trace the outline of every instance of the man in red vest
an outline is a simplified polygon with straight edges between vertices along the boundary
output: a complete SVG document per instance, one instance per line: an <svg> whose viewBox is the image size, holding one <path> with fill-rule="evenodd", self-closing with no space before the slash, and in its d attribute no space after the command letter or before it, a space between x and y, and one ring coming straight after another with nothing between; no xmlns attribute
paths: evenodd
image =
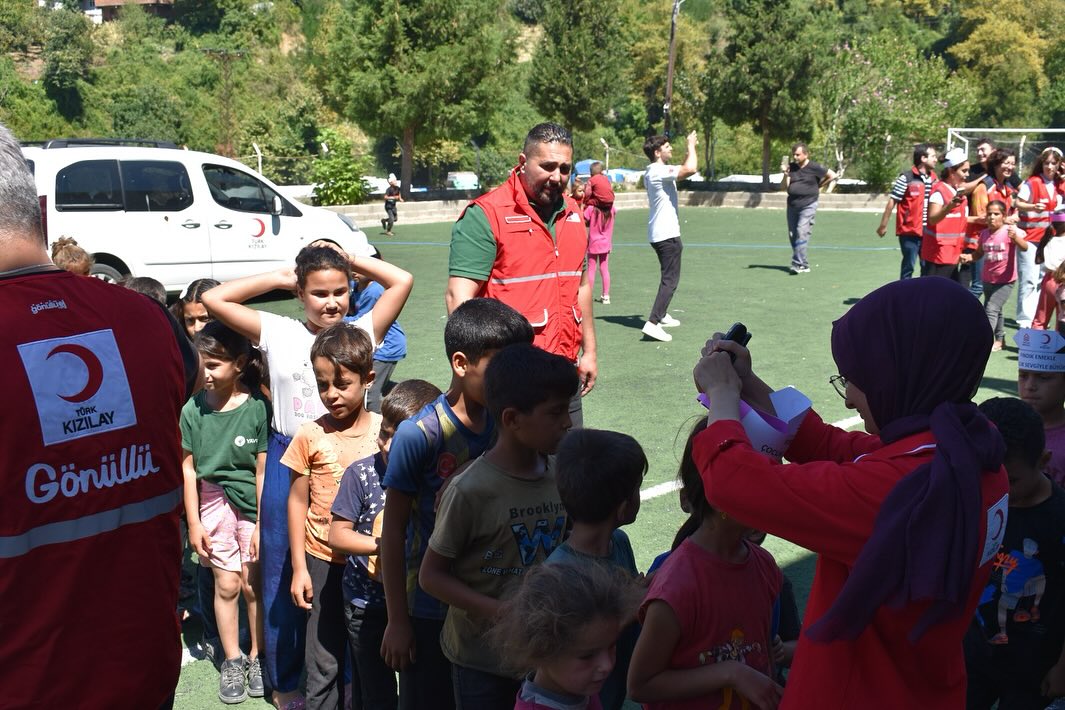
<svg viewBox="0 0 1065 710"><path fill-rule="evenodd" d="M881 238L885 235L892 210L897 206L896 231L902 253L900 279L910 278L913 274L921 247L927 216L928 200L931 194L931 187L937 178L934 169L937 163L937 151L931 144L918 144L913 151L913 167L896 178L876 232Z"/></svg>
<svg viewBox="0 0 1065 710"><path fill-rule="evenodd" d="M570 407L574 427L582 426L581 397L592 391L597 375L596 346L592 312L592 293L583 270L588 240L579 204L564 194L573 167L571 134L563 126L543 122L529 131L516 166L503 184L470 203L453 227L445 302L449 313L466 300L476 297L494 297L523 314L534 328L534 345L569 359L578 368L581 386Z"/></svg>
<svg viewBox="0 0 1065 710"><path fill-rule="evenodd" d="M182 548L179 527L183 479L178 424L180 410L202 373L195 350L162 305L134 291L60 270L48 260L37 190L16 139L0 124L0 366L5 374L0 439L5 461L0 490L0 706L24 708L164 708L172 706L182 656L176 610Z"/></svg>

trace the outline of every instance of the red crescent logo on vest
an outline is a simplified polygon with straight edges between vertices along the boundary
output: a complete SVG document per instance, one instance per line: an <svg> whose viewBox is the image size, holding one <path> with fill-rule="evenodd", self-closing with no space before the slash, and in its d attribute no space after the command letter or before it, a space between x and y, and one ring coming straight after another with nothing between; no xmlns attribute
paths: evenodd
<svg viewBox="0 0 1065 710"><path fill-rule="evenodd" d="M437 464L437 473L440 477L445 479L449 477L454 473L458 466L458 462L456 456L449 452L444 452L439 456Z"/></svg>
<svg viewBox="0 0 1065 710"><path fill-rule="evenodd" d="M1005 518L1002 510L995 510L994 521L997 525L995 532L991 536L991 538L996 539L1001 535L1005 522Z"/></svg>
<svg viewBox="0 0 1065 710"><path fill-rule="evenodd" d="M68 343L56 347L49 352L46 359L50 359L54 355L58 353L64 353L72 355L81 360L87 368L88 376L85 386L80 392L70 395L57 395L62 399L72 403L84 402L94 396L98 391L103 381L103 367L96 355L89 349L81 345Z"/></svg>

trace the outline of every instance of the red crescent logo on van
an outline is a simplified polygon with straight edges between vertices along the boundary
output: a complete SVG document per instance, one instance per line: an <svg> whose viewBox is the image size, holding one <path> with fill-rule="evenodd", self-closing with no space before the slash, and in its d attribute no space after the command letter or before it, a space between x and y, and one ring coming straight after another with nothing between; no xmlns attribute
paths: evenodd
<svg viewBox="0 0 1065 710"><path fill-rule="evenodd" d="M263 236L266 230L265 222L262 220L254 217L253 221L258 224L259 231L250 235L255 238L259 238Z"/></svg>
<svg viewBox="0 0 1065 710"><path fill-rule="evenodd" d="M103 381L103 367L96 355L89 349L81 345L68 343L56 347L48 353L46 360L58 353L64 353L72 355L82 361L88 370L88 377L85 385L80 392L70 395L57 395L64 400L73 403L83 402L91 398L98 392Z"/></svg>

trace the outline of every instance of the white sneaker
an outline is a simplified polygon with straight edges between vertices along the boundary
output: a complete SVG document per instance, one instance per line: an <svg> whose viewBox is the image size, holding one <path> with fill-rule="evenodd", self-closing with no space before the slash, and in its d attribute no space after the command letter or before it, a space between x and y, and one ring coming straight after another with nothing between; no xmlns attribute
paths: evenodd
<svg viewBox="0 0 1065 710"><path fill-rule="evenodd" d="M603 295L601 299L601 303L604 305L610 305L610 296L608 295Z"/></svg>
<svg viewBox="0 0 1065 710"><path fill-rule="evenodd" d="M651 323L650 321L647 321L641 330L643 334L656 340L664 342L669 342L672 340L672 336L663 329L660 324Z"/></svg>
<svg viewBox="0 0 1065 710"><path fill-rule="evenodd" d="M659 321L659 325L663 327L676 327L681 325L681 322L673 317L668 313Z"/></svg>

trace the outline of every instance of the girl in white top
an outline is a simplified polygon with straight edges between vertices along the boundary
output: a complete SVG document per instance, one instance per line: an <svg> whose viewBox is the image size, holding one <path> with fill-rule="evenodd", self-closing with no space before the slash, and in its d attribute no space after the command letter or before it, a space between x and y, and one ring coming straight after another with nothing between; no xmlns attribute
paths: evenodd
<svg viewBox="0 0 1065 710"><path fill-rule="evenodd" d="M368 333L375 348L400 313L412 289L413 277L402 269L376 258L350 256L329 242L318 241L305 248L297 255L295 269L282 269L224 283L204 293L201 300L211 316L248 338L264 354L269 371L273 414L260 509L260 562L265 630L265 666L274 690L274 705L282 709L296 698L304 656L305 613L295 607L288 592L291 583L287 515L290 473L279 461L300 424L314 420L324 413L310 359L310 351L317 331L342 321L349 311L350 285L354 271L381 284L385 290L371 311L352 324ZM277 289L293 291L304 307L304 321L259 311L243 304L247 300Z"/></svg>

